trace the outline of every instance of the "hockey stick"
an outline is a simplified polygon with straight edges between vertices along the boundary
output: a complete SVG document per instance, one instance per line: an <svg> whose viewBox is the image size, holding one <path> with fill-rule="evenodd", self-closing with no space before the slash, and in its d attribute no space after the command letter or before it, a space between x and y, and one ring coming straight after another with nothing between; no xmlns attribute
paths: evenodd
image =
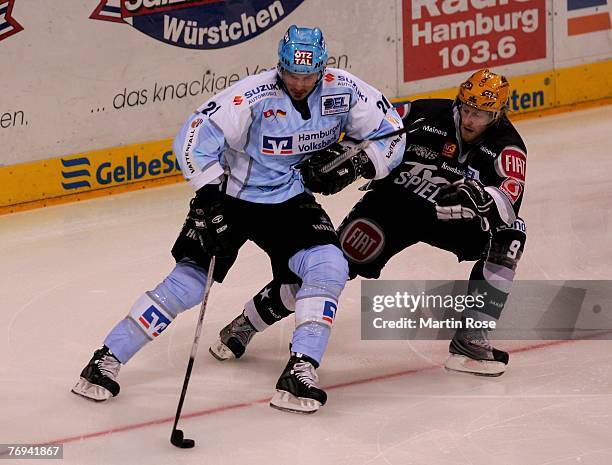
<svg viewBox="0 0 612 465"><path fill-rule="evenodd" d="M186 395L186 393L192 370L197 350L208 298L213 281L213 276L216 258L213 254L210 261L204 293L193 342L183 385L182 390L177 409L174 423L171 435L170 442L175 446L181 448L193 448L195 445L195 440L184 438L184 434L182 430L176 428L181 414L182 408ZM201 235L199 238L202 248L205 249Z"/></svg>
<svg viewBox="0 0 612 465"><path fill-rule="evenodd" d="M422 122L426 118L419 118L412 123L409 127L404 127L398 130L362 141L349 149L337 158L324 165L321 169L321 173L327 173L336 168L344 162L352 157L368 146L372 142L385 139L390 138L407 133L412 133L419 129L418 123Z"/></svg>

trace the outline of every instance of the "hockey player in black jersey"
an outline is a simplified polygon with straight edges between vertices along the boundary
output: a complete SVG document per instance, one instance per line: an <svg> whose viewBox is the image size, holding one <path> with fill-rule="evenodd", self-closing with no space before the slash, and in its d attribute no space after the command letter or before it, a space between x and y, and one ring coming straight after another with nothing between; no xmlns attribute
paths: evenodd
<svg viewBox="0 0 612 465"><path fill-rule="evenodd" d="M414 244L423 242L455 254L459 261L474 261L468 292L484 296L485 305L482 309L466 311L462 317L488 321L500 319L526 240L525 222L518 216L523 197L526 166L526 146L506 115L510 87L505 77L484 69L475 73L461 84L455 100L437 99L416 100L407 106L404 124L408 131L403 162L383 179L371 182L365 195L354 207L338 228L342 247L349 262L351 277L377 278L389 259ZM219 341L209 349L218 360L241 357L253 335L292 313L295 303L295 288L272 281L246 305L244 311L221 331ZM449 370L487 376L498 376L504 373L508 360L508 353L492 347L486 329L462 329L456 331L449 348L450 355L444 366ZM333 192L345 186L337 185L333 174L321 173L318 167L325 164L312 159L303 169L306 180L313 180L312 185L328 187L314 191Z"/></svg>

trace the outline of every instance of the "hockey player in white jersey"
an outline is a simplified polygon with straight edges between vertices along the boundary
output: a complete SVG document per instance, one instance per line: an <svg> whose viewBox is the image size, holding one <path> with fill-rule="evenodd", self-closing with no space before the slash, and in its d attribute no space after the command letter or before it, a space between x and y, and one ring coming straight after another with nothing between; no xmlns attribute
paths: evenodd
<svg viewBox="0 0 612 465"><path fill-rule="evenodd" d="M334 169L328 193L335 193L361 176L370 179L382 178L398 165L404 152L403 136L375 141L351 155L346 153L350 144L338 142L341 133L354 140L365 140L396 131L402 127L401 119L385 97L378 91L346 71L326 67L327 51L321 30L291 26L279 43L277 69L250 76L208 100L187 119L174 142L174 150L185 177L195 192L187 219L172 250L177 265L162 282L139 298L125 317L113 328L82 373L72 392L100 402L120 393L117 378L120 367L148 342L158 337L179 313L195 306L201 301L211 256L217 257L213 280L222 282L237 256L239 248L250 239L269 255L274 278L296 288L295 324L289 360L278 381L271 406L288 412L313 413L327 401L326 393L320 388L316 371L325 352L338 305L338 299L348 277L348 267L330 219L308 190L296 165L322 150L332 157L345 155L346 160ZM200 236L205 246L202 250Z"/></svg>

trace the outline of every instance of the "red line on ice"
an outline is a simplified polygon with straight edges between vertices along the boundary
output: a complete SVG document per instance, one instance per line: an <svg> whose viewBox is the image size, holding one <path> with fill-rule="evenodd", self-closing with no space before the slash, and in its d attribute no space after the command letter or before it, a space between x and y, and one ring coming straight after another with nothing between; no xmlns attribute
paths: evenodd
<svg viewBox="0 0 612 465"><path fill-rule="evenodd" d="M117 433L127 432L151 426L174 423L174 416L123 426L86 434L61 438L39 444L37 445L62 444L90 439ZM325 387L326 390L333 390L376 382L405 376L412 375L434 369L439 369L442 365L431 365L431 366L391 373L358 380L349 381ZM268 403L272 397L267 397L249 402L227 405L205 410L197 411L181 415L181 419L185 419L212 415ZM605 331L580 339L544 342L527 346L510 351L515 354L525 352L562 345L569 343L598 337L610 334L612 331Z"/></svg>

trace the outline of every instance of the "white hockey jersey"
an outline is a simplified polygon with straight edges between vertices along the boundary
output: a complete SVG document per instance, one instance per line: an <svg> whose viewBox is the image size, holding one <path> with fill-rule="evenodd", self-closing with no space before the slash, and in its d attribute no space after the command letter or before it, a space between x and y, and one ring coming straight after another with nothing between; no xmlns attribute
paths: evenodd
<svg viewBox="0 0 612 465"><path fill-rule="evenodd" d="M313 153L337 142L343 132L352 139L363 140L395 131L402 127L402 120L386 98L377 90L344 70L327 68L322 79L307 98L311 118L305 119L293 105L289 96L282 90L276 70L267 71L244 79L208 100L186 121L176 138L173 147L182 172L195 191L208 183L217 183L224 171L229 172L226 194L254 203L281 203L305 191L299 172L292 167ZM377 179L385 176L400 163L404 152L405 142L403 135L372 142L365 150L375 166Z"/></svg>

